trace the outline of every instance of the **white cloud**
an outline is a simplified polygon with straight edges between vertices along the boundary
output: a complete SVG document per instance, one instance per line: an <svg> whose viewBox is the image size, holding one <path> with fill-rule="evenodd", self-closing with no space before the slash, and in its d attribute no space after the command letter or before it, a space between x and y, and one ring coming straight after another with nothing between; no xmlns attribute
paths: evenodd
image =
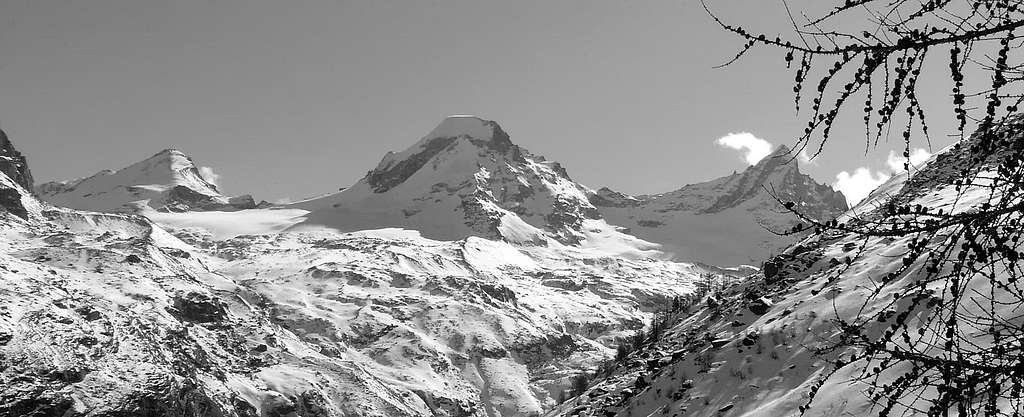
<svg viewBox="0 0 1024 417"><path fill-rule="evenodd" d="M215 172L212 168L208 167L200 167L199 170L200 174L205 180L214 185L218 185L221 176Z"/></svg>
<svg viewBox="0 0 1024 417"><path fill-rule="evenodd" d="M274 201L273 204L282 205L290 204L291 203L295 201L292 198L288 197L284 197Z"/></svg>
<svg viewBox="0 0 1024 417"><path fill-rule="evenodd" d="M773 148L771 143L763 139L755 137L753 134L746 132L732 133L718 139L715 144L744 152L744 159L749 165L754 165L762 159L770 154Z"/></svg>
<svg viewBox="0 0 1024 417"><path fill-rule="evenodd" d="M864 199L872 191L891 177L881 172L872 173L871 170L865 167L860 167L855 170L853 175L846 171L839 172L836 177L836 181L832 186L843 193L851 207Z"/></svg>
<svg viewBox="0 0 1024 417"><path fill-rule="evenodd" d="M904 171L904 163L906 162L907 158L897 154L895 151L890 151L887 157L886 164L895 172L900 172ZM919 166L932 156L932 154L923 148L916 148L911 151L909 159L912 166L917 167Z"/></svg>
<svg viewBox="0 0 1024 417"><path fill-rule="evenodd" d="M806 149L803 149L798 153L797 158L802 164L809 165L817 165L818 160L812 159L811 155L807 151Z"/></svg>

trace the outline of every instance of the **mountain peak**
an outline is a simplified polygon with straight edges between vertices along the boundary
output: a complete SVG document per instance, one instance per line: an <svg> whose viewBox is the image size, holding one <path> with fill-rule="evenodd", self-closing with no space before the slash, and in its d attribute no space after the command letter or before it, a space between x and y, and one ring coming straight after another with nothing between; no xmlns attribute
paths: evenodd
<svg viewBox="0 0 1024 417"><path fill-rule="evenodd" d="M153 155L150 159L155 158L178 157L182 157L188 159L190 159L184 152L178 149L174 148L168 148L161 151Z"/></svg>
<svg viewBox="0 0 1024 417"><path fill-rule="evenodd" d="M763 158L756 164L748 168L746 172L755 171L761 171L764 167L770 170L774 170L785 167L791 167L799 170L796 155L787 145L780 145L769 154Z"/></svg>
<svg viewBox="0 0 1024 417"><path fill-rule="evenodd" d="M543 242L549 237L564 243L579 243L594 227L584 229L584 222L597 221L599 216L587 197L586 188L574 182L559 164L534 155L512 143L508 135L497 123L474 116L452 116L445 119L426 136L405 151L388 153L376 167L357 183L336 194L300 203L297 207L314 211L306 220L306 226L326 226L345 231L390 227L414 228L428 238L454 241L471 235L533 244Z"/></svg>
<svg viewBox="0 0 1024 417"><path fill-rule="evenodd" d="M254 208L251 196L232 198L222 195L215 184L205 177L191 158L180 150L171 148L161 151L141 161L119 170L104 170L90 177L77 180L42 184L35 191L44 199L56 205L77 209L103 212L138 211L147 206L153 209L167 211L213 210L232 210Z"/></svg>
<svg viewBox="0 0 1024 417"><path fill-rule="evenodd" d="M478 139L483 139L490 140L494 134L494 129L498 123L471 115L453 115L445 118L427 135L428 138L445 137L455 137L466 136Z"/></svg>
<svg viewBox="0 0 1024 417"><path fill-rule="evenodd" d="M423 140L426 141L441 138L466 138L474 140L487 142L490 147L503 152L513 147L509 136L497 122L470 115L452 115L441 121Z"/></svg>
<svg viewBox="0 0 1024 417"><path fill-rule="evenodd" d="M787 145L783 144L776 149L772 152L772 155L782 155L789 154L791 150Z"/></svg>
<svg viewBox="0 0 1024 417"><path fill-rule="evenodd" d="M401 152L388 152L375 169L369 172L366 178L374 191L380 193L385 192L407 180L438 155L450 151L458 153L457 147L466 156L476 158L479 153L495 151L499 154L508 156L512 159L521 159L521 150L511 142L508 134L495 122L474 116L457 115L446 118L426 136L411 147Z"/></svg>

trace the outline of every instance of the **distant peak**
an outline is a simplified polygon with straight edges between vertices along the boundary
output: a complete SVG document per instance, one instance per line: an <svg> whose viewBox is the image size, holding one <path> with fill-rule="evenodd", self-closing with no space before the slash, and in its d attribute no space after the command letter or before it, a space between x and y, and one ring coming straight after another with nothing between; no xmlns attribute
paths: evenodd
<svg viewBox="0 0 1024 417"><path fill-rule="evenodd" d="M438 154L454 146L468 145L484 150L496 152L505 155L513 160L522 160L522 150L511 142L509 136L496 122L471 115L454 115L445 118L426 136L421 139L416 145L400 153L388 153L379 164L377 168L369 172L366 178L375 192L382 193L405 181Z"/></svg>

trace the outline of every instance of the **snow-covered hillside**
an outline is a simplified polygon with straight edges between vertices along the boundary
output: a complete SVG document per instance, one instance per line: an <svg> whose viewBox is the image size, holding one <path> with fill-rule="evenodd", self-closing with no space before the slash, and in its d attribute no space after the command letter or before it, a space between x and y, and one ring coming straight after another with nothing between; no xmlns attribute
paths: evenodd
<svg viewBox="0 0 1024 417"><path fill-rule="evenodd" d="M951 289L944 280L926 280L930 256L908 258L908 246L923 235L866 237L837 229L808 237L769 261L764 271L718 289L688 312L670 318L671 327L660 337L627 356L616 370L599 378L583 395L569 400L548 416L704 416L765 417L802 415L815 416L920 415L936 391L914 386L892 410L884 411L885 405L872 402L871 396L892 393L894 381L912 367L905 363L863 360L864 352L839 342L847 337L890 335L894 344L916 340L926 348L939 345L944 337L936 333L931 310L959 292L970 295L964 305L986 300L985 296L1009 289L995 290L983 279L965 283L963 289ZM838 224L861 224L877 220L894 201L923 212L954 214L978 210L991 197L987 173L979 174L975 186L962 188L952 181L971 157L964 145L943 150L911 177L905 174L891 178L862 203L837 219ZM1019 305L997 303L985 306L996 318L1019 324ZM977 334L956 335L980 350L992 347L981 327ZM859 316L864 327L846 334L837 324L837 319L853 320ZM895 368L878 379L857 380L863 370L891 367ZM1003 399L991 404L1002 415L1013 415L1016 406ZM1013 140L1019 141L1022 125L1017 124ZM943 231L923 238L943 240ZM812 403L807 396L820 383ZM994 273L1000 274L998 265L988 265Z"/></svg>
<svg viewBox="0 0 1024 417"><path fill-rule="evenodd" d="M0 415L41 415L400 416L533 416L550 408L575 375L610 358L616 337L632 335L677 296L686 297L710 272L692 265L656 260L636 251L623 258L613 245L573 246L552 242L548 246L524 245L475 237L441 242L408 230L386 229L349 233L314 231L218 238L206 230L210 223L276 218L270 225L251 225L252 230L274 229L295 213L287 211L164 213L183 226L171 234L141 215L82 212L38 202L24 188L0 173L0 206L0 300L0 381ZM146 182L167 183L167 178L149 175ZM596 232L587 239L602 241Z"/></svg>
<svg viewBox="0 0 1024 417"><path fill-rule="evenodd" d="M723 266L746 264L755 266L794 242L798 238L783 238L771 232L788 231L799 219L787 212L771 195L772 191L783 201L795 201L803 212L820 219L831 219L847 210L847 205L842 194L800 172L797 161L786 147L782 146L773 153L742 172L706 182L686 186L671 192L649 196L630 196L603 187L591 195L591 201L609 223L628 228L630 233L639 238L661 244L662 250L672 253L679 259L692 260Z"/></svg>
<svg viewBox="0 0 1024 417"><path fill-rule="evenodd" d="M142 161L117 171L107 170L86 178L61 182L52 182L39 185L34 191L40 198L54 205L87 211L136 213L151 210L178 212L196 210L233 210L255 208L256 204L251 196L246 195L233 198L223 196L212 182L205 178L191 159L179 150L169 149L160 152Z"/></svg>

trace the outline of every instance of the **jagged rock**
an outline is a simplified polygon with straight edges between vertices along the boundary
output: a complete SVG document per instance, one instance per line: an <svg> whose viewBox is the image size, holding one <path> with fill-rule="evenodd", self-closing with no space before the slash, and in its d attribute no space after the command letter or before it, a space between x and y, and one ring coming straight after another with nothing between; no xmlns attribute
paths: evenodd
<svg viewBox="0 0 1024 417"><path fill-rule="evenodd" d="M26 159L23 154L16 150L4 131L0 130L0 171L13 181L18 184L26 190L31 192L34 188L33 178Z"/></svg>
<svg viewBox="0 0 1024 417"><path fill-rule="evenodd" d="M777 260L777 258L773 258L766 261L762 264L762 272L766 279L772 282L777 275L780 269L780 264Z"/></svg>
<svg viewBox="0 0 1024 417"><path fill-rule="evenodd" d="M179 294L174 297L172 313L183 320L200 323L207 323L221 321L226 317L227 312L222 302L217 298L208 294L197 292L190 292L183 294Z"/></svg>
<svg viewBox="0 0 1024 417"><path fill-rule="evenodd" d="M747 306L748 309L755 314L760 315L766 314L770 310L773 305L772 301L765 297L761 297L748 303Z"/></svg>
<svg viewBox="0 0 1024 417"><path fill-rule="evenodd" d="M2 185L0 185L0 208L13 215L27 220L28 212L22 201L22 195L20 191L14 188L6 188Z"/></svg>
<svg viewBox="0 0 1024 417"><path fill-rule="evenodd" d="M761 337L756 333L748 333L741 341L742 346L752 346L756 344Z"/></svg>

